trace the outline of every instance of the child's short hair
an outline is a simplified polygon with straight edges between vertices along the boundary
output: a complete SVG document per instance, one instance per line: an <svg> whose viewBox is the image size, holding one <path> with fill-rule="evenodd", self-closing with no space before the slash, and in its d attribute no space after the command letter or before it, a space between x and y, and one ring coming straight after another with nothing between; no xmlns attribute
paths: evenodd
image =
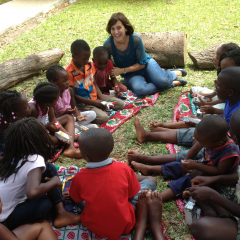
<svg viewBox="0 0 240 240"><path fill-rule="evenodd" d="M240 94L240 71L240 67L238 66L233 66L235 67L230 67L226 68L220 72L219 77L221 74L222 78L224 75L224 79L223 82L224 86L228 89L233 89L236 93L237 94ZM240 97L240 95L239 95L239 99Z"/></svg>
<svg viewBox="0 0 240 240"><path fill-rule="evenodd" d="M57 65L53 65L49 67L46 72L46 77L50 83L52 81L56 81L58 80L57 77L57 73L61 71L67 71L61 66Z"/></svg>
<svg viewBox="0 0 240 240"><path fill-rule="evenodd" d="M204 135L205 138L214 141L220 141L224 139L227 135L228 131L228 125L225 119L219 116L214 115L210 115L208 116L203 118L201 122L196 126L196 130L198 134Z"/></svg>
<svg viewBox="0 0 240 240"><path fill-rule="evenodd" d="M57 85L54 84L49 82L40 82L42 83L38 83L33 92L34 99L38 104L41 103L51 103L55 101L58 97L60 91Z"/></svg>
<svg viewBox="0 0 240 240"><path fill-rule="evenodd" d="M101 161L107 159L112 151L114 146L114 141L112 135L108 130L101 128L91 128L88 130L83 132L79 137L79 145L81 145L81 149L84 149L85 154L93 159L98 159Z"/></svg>
<svg viewBox="0 0 240 240"><path fill-rule="evenodd" d="M31 117L29 118L24 118L15 122L8 127L5 138L5 147L4 156L1 162L0 167L0 180L2 181L6 179L13 174L18 172L18 171L27 161L28 156L36 154L41 155L46 161L54 156L55 152L54 144L51 139L45 128L37 119ZM23 162L18 167L19 162L22 158Z"/></svg>
<svg viewBox="0 0 240 240"><path fill-rule="evenodd" d="M222 63L221 62L224 58L228 58L234 60L236 66L240 66L240 49L237 49L230 51L222 54L220 58L220 62L218 63Z"/></svg>
<svg viewBox="0 0 240 240"><path fill-rule="evenodd" d="M90 51L90 47L87 42L81 39L79 40L75 40L71 45L71 53L75 55L77 55L83 51Z"/></svg>
<svg viewBox="0 0 240 240"><path fill-rule="evenodd" d="M100 46L96 47L93 51L93 58L96 58L102 55L107 54L108 56L108 50L103 46Z"/></svg>
<svg viewBox="0 0 240 240"><path fill-rule="evenodd" d="M12 112L14 112L18 111L20 107L20 103L21 93L17 92L16 90L12 91L13 90L9 90L2 92L0 95L0 111L1 119L0 121L2 125L4 121L8 122L13 122L13 116Z"/></svg>
<svg viewBox="0 0 240 240"><path fill-rule="evenodd" d="M235 43L229 42L231 43L227 43L220 46L223 52L225 53L236 49L240 49L240 47Z"/></svg>

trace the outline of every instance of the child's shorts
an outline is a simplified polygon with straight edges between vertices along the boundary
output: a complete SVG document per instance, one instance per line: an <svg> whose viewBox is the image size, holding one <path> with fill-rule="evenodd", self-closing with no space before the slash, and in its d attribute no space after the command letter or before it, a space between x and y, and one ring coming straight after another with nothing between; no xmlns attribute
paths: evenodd
<svg viewBox="0 0 240 240"><path fill-rule="evenodd" d="M177 152L176 155L176 161L177 161L181 162L179 161L184 160L189 150L182 150L184 151ZM193 160L198 160L204 158L204 148L202 148L199 152L196 157L193 158Z"/></svg>
<svg viewBox="0 0 240 240"><path fill-rule="evenodd" d="M181 162L172 162L161 166L163 167L162 168L164 179L168 179L173 180L168 185L172 190L176 196L176 197L180 197L182 193L182 192L191 187L191 176L190 174L183 176L183 173L181 167Z"/></svg>
<svg viewBox="0 0 240 240"><path fill-rule="evenodd" d="M156 189L156 184L152 181L149 179L145 179L140 182L139 183L141 187L141 188L138 193L134 196L131 202L131 203L134 207L135 211L136 209L138 199L138 195L144 190L150 190L155 191Z"/></svg>
<svg viewBox="0 0 240 240"><path fill-rule="evenodd" d="M192 146L194 134L195 128L190 128L188 129L177 129L177 145L182 146Z"/></svg>

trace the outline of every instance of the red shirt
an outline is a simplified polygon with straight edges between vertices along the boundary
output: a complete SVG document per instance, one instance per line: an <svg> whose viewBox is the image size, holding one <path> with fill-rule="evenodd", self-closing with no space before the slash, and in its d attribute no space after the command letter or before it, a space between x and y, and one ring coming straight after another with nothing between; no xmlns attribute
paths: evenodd
<svg viewBox="0 0 240 240"><path fill-rule="evenodd" d="M96 71L95 80L98 86L101 87L105 87L107 82L109 81L109 76L110 78L109 71L113 69L113 64L111 60L109 58L108 61L108 66L102 71L105 72L104 76L102 75L99 76L98 72L99 70L96 66L94 62L93 63L94 67Z"/></svg>
<svg viewBox="0 0 240 240"><path fill-rule="evenodd" d="M133 205L128 200L136 195L141 188L139 183L133 170L124 163L118 162L113 162L113 163L103 167L94 169L81 169L79 173L76 174L72 181L69 192L72 199L76 202L81 202L85 199L85 205L84 210L81 215L81 223L92 232L102 237L106 237L112 240L119 240L121 234L130 234L135 224L135 211Z"/></svg>

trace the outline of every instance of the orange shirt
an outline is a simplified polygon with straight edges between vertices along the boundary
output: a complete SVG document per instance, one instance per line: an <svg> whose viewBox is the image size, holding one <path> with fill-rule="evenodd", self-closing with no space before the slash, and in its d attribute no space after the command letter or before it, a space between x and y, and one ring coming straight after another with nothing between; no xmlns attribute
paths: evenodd
<svg viewBox="0 0 240 240"><path fill-rule="evenodd" d="M78 69L73 62L71 59L71 63L69 65L66 69L69 75L69 78L70 86L74 86L76 94L87 99L96 100L97 98L97 93L96 89L94 85L94 78L95 72L96 72L92 62L89 62L89 63L85 65L85 74Z"/></svg>

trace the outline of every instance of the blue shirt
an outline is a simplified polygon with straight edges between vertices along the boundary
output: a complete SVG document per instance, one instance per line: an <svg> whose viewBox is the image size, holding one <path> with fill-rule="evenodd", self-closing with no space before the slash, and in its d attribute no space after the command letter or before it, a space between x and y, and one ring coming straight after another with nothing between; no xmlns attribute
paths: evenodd
<svg viewBox="0 0 240 240"><path fill-rule="evenodd" d="M234 112L238 109L240 108L240 100L236 103L232 105L229 105L229 100L226 100L225 105L224 111L223 113L223 117L227 122L229 127L231 117Z"/></svg>
<svg viewBox="0 0 240 240"><path fill-rule="evenodd" d="M141 65L146 65L151 58L145 51L143 43L141 38L138 34L134 33L133 34L129 36L129 41L127 49L123 51L120 50L115 46L113 37L109 37L104 43L104 45L107 49L109 54L109 58L113 61L114 65L115 66L121 68L125 68L133 65L137 63Z"/></svg>

